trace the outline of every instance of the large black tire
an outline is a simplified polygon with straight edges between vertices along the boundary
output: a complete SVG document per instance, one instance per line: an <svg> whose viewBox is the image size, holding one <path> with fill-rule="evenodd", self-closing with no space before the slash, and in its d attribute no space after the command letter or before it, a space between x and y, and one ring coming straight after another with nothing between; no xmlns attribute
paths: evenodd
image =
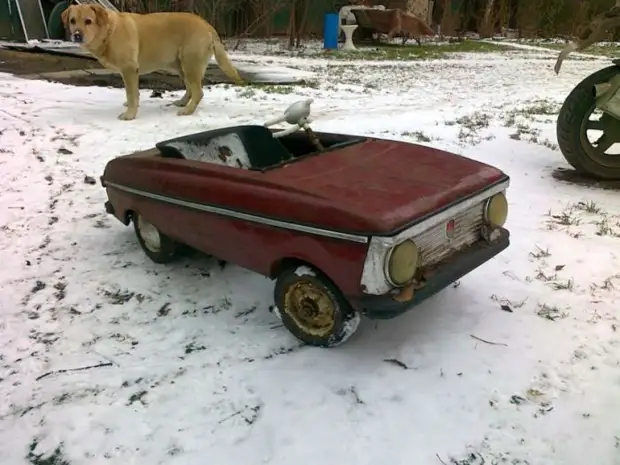
<svg viewBox="0 0 620 465"><path fill-rule="evenodd" d="M139 244L147 256L154 262L160 264L165 264L173 261L179 257L181 250L180 245L170 238L162 233L153 225L146 220L143 216L138 213L133 213L132 218L134 228Z"/></svg>
<svg viewBox="0 0 620 465"><path fill-rule="evenodd" d="M594 85L606 82L620 72L620 66L613 65L602 69L588 76L577 85L566 98L560 110L557 121L556 132L559 147L566 160L580 173L601 179L620 179L620 167L607 166L592 158L582 143L581 127L585 118L589 118L595 103L595 94Z"/></svg>
<svg viewBox="0 0 620 465"><path fill-rule="evenodd" d="M278 313L284 325L297 339L309 345L327 348L335 347L345 342L356 332L361 318L359 313L353 309L336 286L325 276L317 270L308 266L297 266L286 269L278 276L274 291L274 298Z"/></svg>

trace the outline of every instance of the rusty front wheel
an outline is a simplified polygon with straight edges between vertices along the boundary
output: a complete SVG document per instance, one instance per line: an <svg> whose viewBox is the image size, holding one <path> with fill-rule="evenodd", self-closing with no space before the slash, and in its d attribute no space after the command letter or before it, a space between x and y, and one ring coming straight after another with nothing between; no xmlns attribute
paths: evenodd
<svg viewBox="0 0 620 465"><path fill-rule="evenodd" d="M143 216L135 212L132 216L135 232L139 243L145 253L150 259L156 263L163 264L171 262L178 258L180 250L179 244L159 231L156 226L147 221Z"/></svg>
<svg viewBox="0 0 620 465"><path fill-rule="evenodd" d="M281 273L277 280L274 292L274 299L283 323L288 330L301 341L309 345L325 347L334 347L343 343L356 331L360 321L360 314L353 310L348 302L334 284L317 270L306 266L299 266L294 268L290 268Z"/></svg>

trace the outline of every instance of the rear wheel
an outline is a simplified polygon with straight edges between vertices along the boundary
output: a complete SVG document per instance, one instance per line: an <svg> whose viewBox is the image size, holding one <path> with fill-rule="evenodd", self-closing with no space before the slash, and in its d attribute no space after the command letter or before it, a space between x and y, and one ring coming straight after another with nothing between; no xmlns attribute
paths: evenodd
<svg viewBox="0 0 620 465"><path fill-rule="evenodd" d="M323 347L335 347L347 341L357 330L361 317L350 305L335 285L325 276L316 269L304 265L284 270L277 279L274 291L274 299L283 323L288 330L297 338L308 345Z"/></svg>
<svg viewBox="0 0 620 465"><path fill-rule="evenodd" d="M558 116L557 125L557 138L560 149L564 157L577 171L590 176L606 179L620 179L620 151L616 143L620 142L620 120L597 109L595 105L595 92L594 85L603 83L608 81L620 72L620 66L610 66L590 75L582 81L573 89L564 102Z"/></svg>
<svg viewBox="0 0 620 465"><path fill-rule="evenodd" d="M131 216L134 224L134 229L140 245L148 257L154 262L162 264L168 263L176 259L179 255L180 245L159 231L154 225L149 222L139 213L136 213Z"/></svg>

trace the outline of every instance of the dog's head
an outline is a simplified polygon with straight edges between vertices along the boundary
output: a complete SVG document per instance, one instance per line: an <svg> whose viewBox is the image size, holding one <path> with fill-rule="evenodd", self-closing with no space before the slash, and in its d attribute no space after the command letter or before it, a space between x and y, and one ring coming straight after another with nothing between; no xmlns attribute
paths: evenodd
<svg viewBox="0 0 620 465"><path fill-rule="evenodd" d="M78 5L71 5L62 13L61 18L65 27L69 29L71 41L81 44L87 45L100 36L102 30L108 25L109 17L108 10L103 6L96 4L82 4Z"/></svg>

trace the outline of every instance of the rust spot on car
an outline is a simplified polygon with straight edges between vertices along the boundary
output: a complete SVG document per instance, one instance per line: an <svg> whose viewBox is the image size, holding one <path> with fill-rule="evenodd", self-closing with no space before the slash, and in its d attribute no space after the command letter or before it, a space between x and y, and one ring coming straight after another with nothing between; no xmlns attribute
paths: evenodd
<svg viewBox="0 0 620 465"><path fill-rule="evenodd" d="M407 302L413 299L414 293L415 288L416 286L415 282L414 282L402 289L399 293L394 295L393 299L399 302Z"/></svg>

